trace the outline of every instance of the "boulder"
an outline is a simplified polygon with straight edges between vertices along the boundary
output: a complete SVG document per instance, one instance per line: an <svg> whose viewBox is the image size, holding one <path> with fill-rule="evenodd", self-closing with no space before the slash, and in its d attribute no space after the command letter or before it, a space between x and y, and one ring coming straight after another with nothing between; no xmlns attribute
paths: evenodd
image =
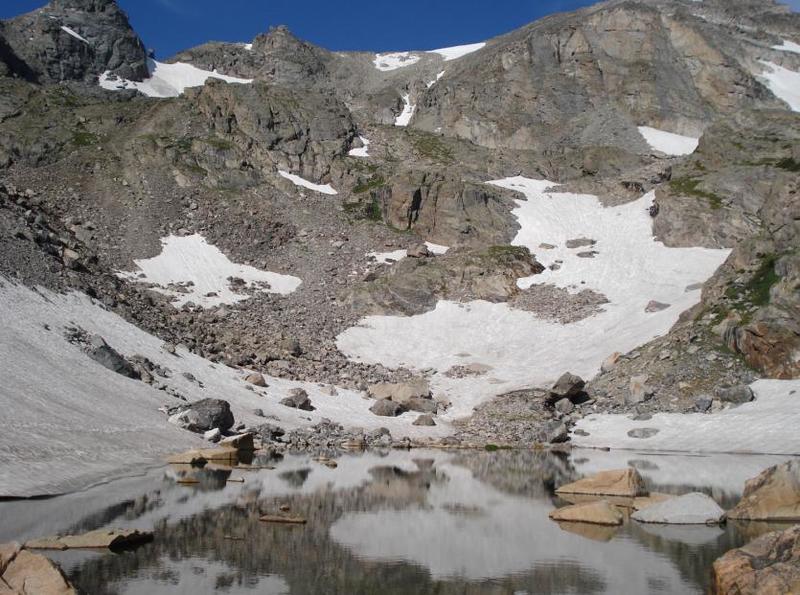
<svg viewBox="0 0 800 595"><path fill-rule="evenodd" d="M407 257L412 258L425 258L433 255L428 248L425 243L418 243L411 246L407 249Z"/></svg>
<svg viewBox="0 0 800 595"><path fill-rule="evenodd" d="M583 390L585 386L585 381L577 375L567 372L562 375L556 382L550 390L549 396L547 400L548 404L553 404L565 398L570 399L579 395Z"/></svg>
<svg viewBox="0 0 800 595"><path fill-rule="evenodd" d="M249 374L245 377L245 381L255 386L262 387L266 387L268 386L262 374L256 372Z"/></svg>
<svg viewBox="0 0 800 595"><path fill-rule="evenodd" d="M109 370L130 378L138 378L139 376L131 364L119 353L111 347L100 337L96 335L91 337L91 342L88 354L91 358Z"/></svg>
<svg viewBox="0 0 800 595"><path fill-rule="evenodd" d="M554 421L547 423L539 429L538 436L538 442L546 444L554 444L563 443L569 441L569 429L563 422L557 421Z"/></svg>
<svg viewBox="0 0 800 595"><path fill-rule="evenodd" d="M621 352L614 352L605 359L601 365L601 371L605 373L609 372L615 368L618 364L622 356Z"/></svg>
<svg viewBox="0 0 800 595"><path fill-rule="evenodd" d="M152 541L154 533L147 531L141 531L133 529L115 529L107 530L101 529L78 535L52 536L29 541L25 543L25 549L54 549L58 550L69 549L121 549Z"/></svg>
<svg viewBox="0 0 800 595"><path fill-rule="evenodd" d="M2 576L2 580L15 592L33 595L75 595L76 593L58 566L42 555L25 550L20 550L8 564Z"/></svg>
<svg viewBox="0 0 800 595"><path fill-rule="evenodd" d="M238 450L230 448L223 448L194 449L167 457L167 462L171 464L206 465L206 463L215 462L229 464L235 464L238 460Z"/></svg>
<svg viewBox="0 0 800 595"><path fill-rule="evenodd" d="M13 541L12 543L0 544L0 575L1 577L8 565L16 556L19 552L21 548L20 544Z"/></svg>
<svg viewBox="0 0 800 595"><path fill-rule="evenodd" d="M648 378L646 375L632 376L630 379L629 391L625 398L626 404L636 404L641 403L649 399L653 394L653 392L647 384Z"/></svg>
<svg viewBox="0 0 800 595"><path fill-rule="evenodd" d="M405 382L395 383L382 383L374 384L368 387L368 392L369 396L376 400L389 399L397 403L404 405L408 405L411 400L415 398L420 399L431 399L431 390L427 380L420 378L415 378Z"/></svg>
<svg viewBox="0 0 800 595"><path fill-rule="evenodd" d="M438 403L429 398L417 397L411 397L406 404L407 408L410 410L422 413L435 414L438 410Z"/></svg>
<svg viewBox="0 0 800 595"><path fill-rule="evenodd" d="M638 471L632 468L604 471L594 475L560 487L556 490L556 494L575 494L631 497L646 496L648 492Z"/></svg>
<svg viewBox="0 0 800 595"><path fill-rule="evenodd" d="M224 438L218 443L221 448L232 448L241 451L246 451L251 452L255 450L254 446L253 433L246 433L244 434L236 435Z"/></svg>
<svg viewBox="0 0 800 595"><path fill-rule="evenodd" d="M660 430L656 428L634 428L636 429L629 430L626 434L630 437L640 439L647 439L652 437L658 434Z"/></svg>
<svg viewBox="0 0 800 595"><path fill-rule="evenodd" d="M432 416L427 414L424 414L417 417L417 418L413 423L413 425L418 426L437 426Z"/></svg>
<svg viewBox="0 0 800 595"><path fill-rule="evenodd" d="M566 398L563 398L556 402L554 406L556 410L565 415L571 413L574 409L574 405L570 399Z"/></svg>
<svg viewBox="0 0 800 595"><path fill-rule="evenodd" d="M675 497L674 495L652 492L649 495L637 497L633 499L633 504L632 508L636 511L644 509Z"/></svg>
<svg viewBox="0 0 800 595"><path fill-rule="evenodd" d="M169 422L193 432L202 433L217 428L224 432L231 428L235 422L228 401L210 398L194 402L178 413L174 414L169 418Z"/></svg>
<svg viewBox="0 0 800 595"><path fill-rule="evenodd" d="M645 523L676 524L686 525L699 524L703 525L718 524L723 520L725 512L713 499L703 493L693 492L678 497L670 498L662 502L653 504L635 512L632 516L634 520Z"/></svg>
<svg viewBox="0 0 800 595"><path fill-rule="evenodd" d="M218 427L208 431L203 434L204 439L216 443L222 438L222 434Z"/></svg>
<svg viewBox="0 0 800 595"><path fill-rule="evenodd" d="M800 524L784 531L772 532L762 536L743 547L730 551L714 562L712 571L713 579L713 592L719 595L782 595L788 593L800 593Z"/></svg>
<svg viewBox="0 0 800 595"><path fill-rule="evenodd" d="M772 521L800 521L800 461L792 460L785 463L768 468L755 478L747 481L741 500L728 514L729 519Z"/></svg>
<svg viewBox="0 0 800 595"><path fill-rule="evenodd" d="M306 391L301 388L295 388L288 391L288 396L280 401L281 404L288 407L309 411L313 411L314 408Z"/></svg>
<svg viewBox="0 0 800 595"><path fill-rule="evenodd" d="M662 311L668 309L671 305L653 300L647 304L645 308L645 312L650 313L654 313Z"/></svg>
<svg viewBox="0 0 800 595"><path fill-rule="evenodd" d="M746 385L739 385L731 387L722 387L715 390L715 396L724 402L736 404L743 404L751 401L755 399L754 393L750 387Z"/></svg>
<svg viewBox="0 0 800 595"><path fill-rule="evenodd" d="M388 417L395 417L404 413L407 409L402 405L389 399L379 399L369 410L376 415Z"/></svg>
<svg viewBox="0 0 800 595"><path fill-rule="evenodd" d="M621 525L623 521L623 516L619 509L606 500L600 500L595 502L567 506L551 512L549 516L552 520L559 521L577 522L604 525Z"/></svg>

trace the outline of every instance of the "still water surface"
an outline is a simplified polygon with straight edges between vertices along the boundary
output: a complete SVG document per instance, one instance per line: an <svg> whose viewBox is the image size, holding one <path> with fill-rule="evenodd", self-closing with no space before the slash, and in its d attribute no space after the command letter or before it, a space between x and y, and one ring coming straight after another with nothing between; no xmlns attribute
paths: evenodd
<svg viewBox="0 0 800 595"><path fill-rule="evenodd" d="M547 516L554 507L567 504L554 495L555 487L596 471L635 465L653 491L677 493L703 490L728 509L738 500L745 480L788 457L716 455L705 456L661 455L627 452L577 451L567 454L524 451L474 452L394 451L343 455L333 469L305 455L288 455L281 459L256 459L256 464L275 468L255 470L202 470L199 484L186 486L175 482L186 470L171 467L155 469L82 492L45 500L0 502L0 542L104 528L138 528L156 531L154 542L122 553L73 551L49 553L83 592L94 595L304 594L511 594L558 593L585 594L706 593L711 563L723 553L774 527L752 524L729 524L723 528L643 525L629 520L620 528L554 523ZM277 513L282 505L308 521L300 527L259 523L260 513Z"/></svg>

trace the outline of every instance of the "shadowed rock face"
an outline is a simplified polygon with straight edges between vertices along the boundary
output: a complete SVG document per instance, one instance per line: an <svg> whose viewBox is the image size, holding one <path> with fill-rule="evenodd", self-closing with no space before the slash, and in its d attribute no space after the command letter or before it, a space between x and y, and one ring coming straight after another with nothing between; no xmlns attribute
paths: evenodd
<svg viewBox="0 0 800 595"><path fill-rule="evenodd" d="M19 76L42 82L58 82L72 80L88 80L106 71L110 71L125 79L141 80L148 76L146 51L140 39L132 29L125 14L113 0L54 0L45 7L4 22L0 34L0 56Z"/></svg>

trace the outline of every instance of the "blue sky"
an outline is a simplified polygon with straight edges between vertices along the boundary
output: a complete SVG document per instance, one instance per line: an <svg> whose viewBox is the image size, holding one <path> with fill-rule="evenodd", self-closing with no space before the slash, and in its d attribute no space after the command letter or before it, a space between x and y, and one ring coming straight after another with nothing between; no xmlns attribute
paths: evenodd
<svg viewBox="0 0 800 595"><path fill-rule="evenodd" d="M165 58L181 50L210 40L231 41L248 41L272 25L286 24L297 36L332 50L375 50L431 49L483 40L516 28L549 13L572 10L592 4L596 0L402 0L395 2L375 0L200 0L118 0L147 46L156 50L157 56ZM43 6L47 0L0 0L0 18L6 18ZM800 0L788 0L795 10L800 10Z"/></svg>

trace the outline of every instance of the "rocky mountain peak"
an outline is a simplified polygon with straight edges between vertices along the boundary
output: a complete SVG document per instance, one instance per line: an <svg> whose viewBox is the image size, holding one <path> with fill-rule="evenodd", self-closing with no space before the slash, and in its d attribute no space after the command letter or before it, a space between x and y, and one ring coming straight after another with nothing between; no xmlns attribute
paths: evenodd
<svg viewBox="0 0 800 595"><path fill-rule="evenodd" d="M5 49L0 56L18 75L42 82L59 82L69 80L88 80L108 70L123 78L141 80L148 76L147 57L144 45L132 28L125 13L120 9L115 0L54 0L45 7L4 22L1 30Z"/></svg>

